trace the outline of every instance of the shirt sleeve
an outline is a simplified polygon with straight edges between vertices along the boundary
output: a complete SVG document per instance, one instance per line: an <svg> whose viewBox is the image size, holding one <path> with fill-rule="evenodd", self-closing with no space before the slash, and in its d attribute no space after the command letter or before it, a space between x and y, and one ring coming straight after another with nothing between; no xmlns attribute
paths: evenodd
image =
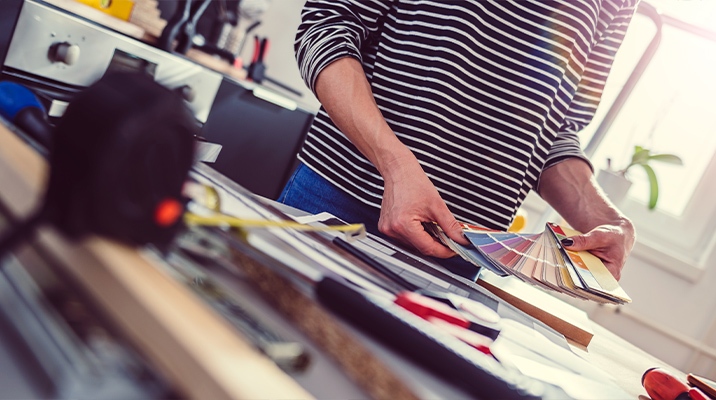
<svg viewBox="0 0 716 400"><path fill-rule="evenodd" d="M298 29L294 46L295 54L301 75L310 89L315 93L315 81L320 72L329 64L341 58L352 57L362 61L362 49L380 30L383 18L391 8L392 0L308 0L305 4L301 15L302 21Z"/></svg>
<svg viewBox="0 0 716 400"><path fill-rule="evenodd" d="M590 161L583 152L577 133L587 126L592 120L599 104L615 56L625 36L629 24L637 7L638 0L613 0L604 2L602 12L612 16L611 21L601 35L597 43L592 49L583 74L574 97L567 111L565 119L547 157L544 170L566 159L574 157L584 160L592 170L594 169Z"/></svg>

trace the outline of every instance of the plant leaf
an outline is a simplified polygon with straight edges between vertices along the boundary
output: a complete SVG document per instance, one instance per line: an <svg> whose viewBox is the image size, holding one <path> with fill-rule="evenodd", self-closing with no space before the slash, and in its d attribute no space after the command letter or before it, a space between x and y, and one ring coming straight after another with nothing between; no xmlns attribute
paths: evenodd
<svg viewBox="0 0 716 400"><path fill-rule="evenodd" d="M655 209L657 203L659 192L658 184L656 175L654 171L650 166L645 164L641 164L647 174L649 180L650 186L650 195L649 199L648 208L651 210Z"/></svg>
<svg viewBox="0 0 716 400"><path fill-rule="evenodd" d="M654 154L649 157L650 160L659 161L672 164L679 165L683 165L683 162L681 158L675 155L671 154Z"/></svg>
<svg viewBox="0 0 716 400"><path fill-rule="evenodd" d="M633 155L632 159L631 164L646 164L649 159L650 155L650 151L639 146L635 146L635 152Z"/></svg>

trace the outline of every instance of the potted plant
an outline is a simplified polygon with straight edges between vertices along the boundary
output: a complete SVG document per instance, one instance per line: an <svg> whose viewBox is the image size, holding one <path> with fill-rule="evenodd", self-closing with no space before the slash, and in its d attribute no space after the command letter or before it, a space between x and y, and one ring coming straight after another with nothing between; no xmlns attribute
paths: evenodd
<svg viewBox="0 0 716 400"><path fill-rule="evenodd" d="M659 191L657 178L655 172L649 162L662 162L679 165L683 165L681 158L675 155L662 153L654 154L648 149L640 146L635 146L631 161L625 168L615 171L610 168L601 170L597 177L597 181L615 205L619 205L626 196L631 184L627 177L627 173L633 166L641 166L647 174L650 186L650 193L648 207L651 211L655 208L658 200Z"/></svg>

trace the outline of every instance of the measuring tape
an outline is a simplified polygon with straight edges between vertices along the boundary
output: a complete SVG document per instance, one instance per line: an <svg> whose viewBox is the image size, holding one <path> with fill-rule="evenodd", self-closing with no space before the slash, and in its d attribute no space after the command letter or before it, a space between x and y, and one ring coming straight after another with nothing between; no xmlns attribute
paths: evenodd
<svg viewBox="0 0 716 400"><path fill-rule="evenodd" d="M223 226L228 226L236 228L273 228L273 227L306 231L334 231L343 232L348 240L357 240L365 237L366 233L364 224L333 225L324 225L320 226L308 225L292 221L252 220L238 218L226 215L221 215L203 216L187 212L184 216L184 221L189 225L212 226L220 227Z"/></svg>

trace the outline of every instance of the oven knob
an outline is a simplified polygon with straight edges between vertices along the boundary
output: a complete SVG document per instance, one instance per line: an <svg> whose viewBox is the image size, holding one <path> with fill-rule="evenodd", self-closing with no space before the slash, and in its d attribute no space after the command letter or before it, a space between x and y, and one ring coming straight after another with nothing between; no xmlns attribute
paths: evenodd
<svg viewBox="0 0 716 400"><path fill-rule="evenodd" d="M51 61L55 63L61 62L68 65L72 65L76 63L79 58L80 54L80 47L77 45L71 44L67 42L59 42L52 45L49 50L48 56Z"/></svg>
<svg viewBox="0 0 716 400"><path fill-rule="evenodd" d="M196 96L196 92L191 86L187 85L183 85L178 87L177 87L173 90L177 93L185 100L188 102L193 102Z"/></svg>

